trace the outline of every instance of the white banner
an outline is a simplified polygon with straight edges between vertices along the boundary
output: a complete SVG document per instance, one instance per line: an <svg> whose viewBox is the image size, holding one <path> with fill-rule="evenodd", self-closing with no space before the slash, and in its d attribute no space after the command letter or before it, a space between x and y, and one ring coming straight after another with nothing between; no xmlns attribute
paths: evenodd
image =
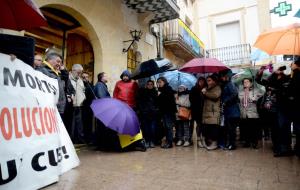
<svg viewBox="0 0 300 190"><path fill-rule="evenodd" d="M28 65L17 59L13 61L10 60L10 56L0 53L0 190L37 189L58 181L59 175L79 165L79 160L73 145L63 124L56 106L58 98L58 81L48 77L40 72L36 71Z"/></svg>

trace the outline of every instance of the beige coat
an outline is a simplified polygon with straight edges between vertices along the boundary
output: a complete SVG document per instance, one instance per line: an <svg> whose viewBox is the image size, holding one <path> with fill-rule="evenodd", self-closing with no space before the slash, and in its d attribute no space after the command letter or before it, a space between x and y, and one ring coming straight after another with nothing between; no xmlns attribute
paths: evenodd
<svg viewBox="0 0 300 190"><path fill-rule="evenodd" d="M207 89L206 93L204 95L204 100L203 115L202 120L203 124L214 124L219 125L220 123L220 105L221 89L218 85L210 89Z"/></svg>
<svg viewBox="0 0 300 190"><path fill-rule="evenodd" d="M82 106L83 101L86 99L85 94L85 87L83 82L81 78L75 79L72 75L71 73L69 77L69 78L73 87L75 90L75 96L73 98L73 105L74 107L78 107Z"/></svg>
<svg viewBox="0 0 300 190"><path fill-rule="evenodd" d="M239 92L240 105L241 117L242 119L249 118L259 118L259 116L257 110L257 100L263 95L261 91L256 88L253 91L253 89L249 91L248 104L248 106L246 107L244 107L244 97L245 93L244 89L240 91Z"/></svg>

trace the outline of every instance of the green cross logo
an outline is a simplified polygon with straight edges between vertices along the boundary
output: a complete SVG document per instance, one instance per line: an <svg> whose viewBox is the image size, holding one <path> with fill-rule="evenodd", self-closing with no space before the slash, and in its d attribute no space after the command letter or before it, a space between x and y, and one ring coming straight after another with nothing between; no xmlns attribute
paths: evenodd
<svg viewBox="0 0 300 190"><path fill-rule="evenodd" d="M285 16L287 15L289 11L292 11L292 4L287 4L287 2L285 1L281 2L279 2L277 7L275 7L269 12L272 13L279 14L280 17Z"/></svg>

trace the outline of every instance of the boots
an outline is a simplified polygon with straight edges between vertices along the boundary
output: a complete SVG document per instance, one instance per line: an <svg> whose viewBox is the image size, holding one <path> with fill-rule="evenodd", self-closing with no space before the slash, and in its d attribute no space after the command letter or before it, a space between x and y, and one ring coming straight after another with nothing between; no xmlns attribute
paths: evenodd
<svg viewBox="0 0 300 190"><path fill-rule="evenodd" d="M212 143L208 146L205 148L208 150L214 150L218 148L217 141L212 141Z"/></svg>
<svg viewBox="0 0 300 190"><path fill-rule="evenodd" d="M203 136L201 135L197 141L197 146L200 148L205 148L206 146L205 140Z"/></svg>

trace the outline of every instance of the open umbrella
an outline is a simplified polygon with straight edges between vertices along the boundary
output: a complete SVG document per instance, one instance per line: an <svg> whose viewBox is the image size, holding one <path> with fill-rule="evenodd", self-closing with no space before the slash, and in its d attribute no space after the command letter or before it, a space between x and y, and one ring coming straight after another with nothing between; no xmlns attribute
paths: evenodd
<svg viewBox="0 0 300 190"><path fill-rule="evenodd" d="M100 99L94 100L91 105L91 107L96 118L102 121L105 126L121 134L129 135L133 136L139 133L140 131L139 122L135 112L126 104L119 100L112 98L102 98Z"/></svg>
<svg viewBox="0 0 300 190"><path fill-rule="evenodd" d="M271 58L270 57L270 55L269 55L265 52L259 49L255 49L257 50L252 51L250 57L251 60L255 62L261 61L267 59Z"/></svg>
<svg viewBox="0 0 300 190"><path fill-rule="evenodd" d="M167 59L158 60L150 59L150 60L143 62L139 65L133 73L132 76L133 79L138 79L150 77L156 74L164 72L168 70L170 70L175 69L174 65Z"/></svg>
<svg viewBox="0 0 300 190"><path fill-rule="evenodd" d="M254 45L256 47L266 52L270 55L300 55L300 23L296 23L286 27L274 28L266 32L259 35Z"/></svg>
<svg viewBox="0 0 300 190"><path fill-rule="evenodd" d="M187 73L181 72L177 70L173 70L175 71L169 71L159 74L160 75L156 77L162 76L166 78L169 84L173 89L173 90L177 91L179 86L181 85L185 85L188 89L191 89L196 83L197 79L194 75Z"/></svg>
<svg viewBox="0 0 300 190"><path fill-rule="evenodd" d="M179 71L191 73L213 73L218 72L229 69L228 67L221 62L215 58L195 58L193 59L182 66L179 70Z"/></svg>
<svg viewBox="0 0 300 190"><path fill-rule="evenodd" d="M46 20L42 14L39 9L32 0L0 0L0 9L1 7L0 16L0 28L4 28L8 29L19 30L29 29L31 28L43 26L47 26L47 24Z"/></svg>
<svg viewBox="0 0 300 190"><path fill-rule="evenodd" d="M236 85L240 87L242 86L242 82L245 78L252 79L254 87L259 89L259 90L263 91L265 90L263 86L255 82L255 77L258 71L258 69L248 68L244 68L242 71L232 76L232 80ZM263 78L266 78L271 75L271 73L265 72L263 74Z"/></svg>

